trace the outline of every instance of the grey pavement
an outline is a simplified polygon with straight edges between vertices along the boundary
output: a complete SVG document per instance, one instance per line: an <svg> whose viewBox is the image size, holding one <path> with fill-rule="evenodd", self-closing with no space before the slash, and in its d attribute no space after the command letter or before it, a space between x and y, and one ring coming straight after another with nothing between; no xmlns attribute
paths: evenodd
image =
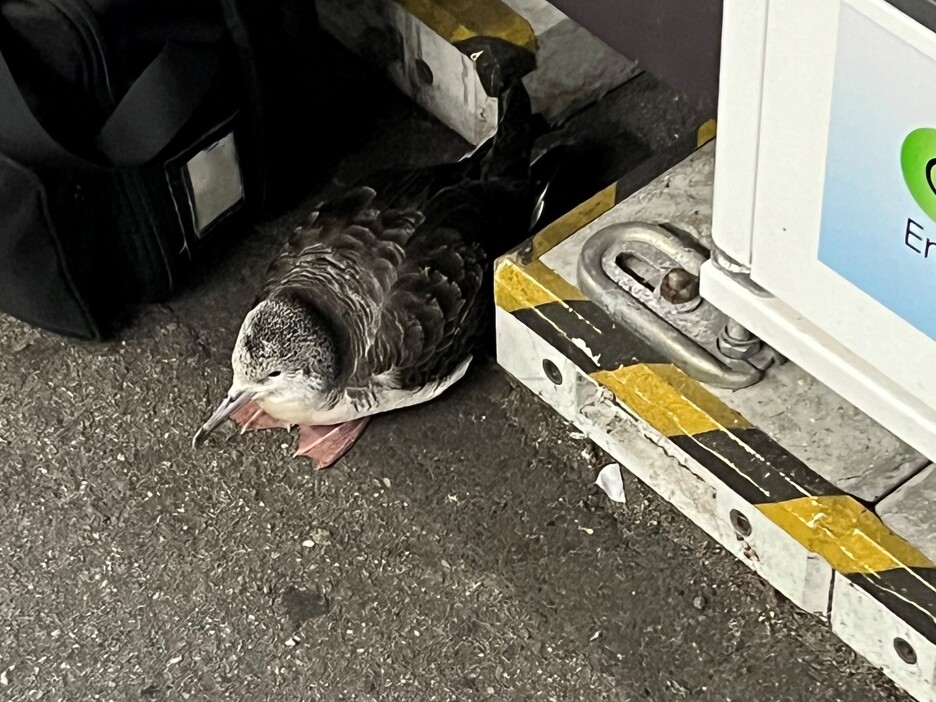
<svg viewBox="0 0 936 702"><path fill-rule="evenodd" d="M300 208L236 241L169 304L143 307L117 339L107 343L68 342L0 316L0 700L400 700L691 700L863 702L905 699L887 680L838 641L819 621L801 613L638 482L626 475L627 505L612 505L591 481L607 459L483 358L456 389L436 403L374 420L358 446L333 468L319 473L290 456L294 438L279 430L240 436L228 426L197 452L190 447L191 435L228 386L228 357L238 325L260 282L260 272L304 210ZM432 122L400 107L398 120L411 136ZM398 141L375 133L369 147L393 151Z"/></svg>

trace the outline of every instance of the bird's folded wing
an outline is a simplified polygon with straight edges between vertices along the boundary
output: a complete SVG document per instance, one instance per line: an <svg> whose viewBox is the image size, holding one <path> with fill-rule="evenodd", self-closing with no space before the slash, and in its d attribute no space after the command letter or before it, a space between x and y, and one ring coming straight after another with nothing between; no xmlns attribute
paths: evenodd
<svg viewBox="0 0 936 702"><path fill-rule="evenodd" d="M271 267L262 293L263 297L287 295L304 300L330 321L347 350L343 356L358 359L364 357L381 323L382 310L398 279L405 256L405 245L423 219L417 212L391 211L379 212L369 207L373 197L373 190L362 188L348 194L345 198L313 214L308 224L296 229Z"/></svg>
<svg viewBox="0 0 936 702"><path fill-rule="evenodd" d="M380 312L380 319L373 341L349 384L364 387L379 375L382 383L402 389L416 388L448 375L463 360L473 339L478 319L478 307L482 302L479 292L484 280L483 253L478 247L466 244L459 233L453 230L435 229L424 247L414 241Z"/></svg>

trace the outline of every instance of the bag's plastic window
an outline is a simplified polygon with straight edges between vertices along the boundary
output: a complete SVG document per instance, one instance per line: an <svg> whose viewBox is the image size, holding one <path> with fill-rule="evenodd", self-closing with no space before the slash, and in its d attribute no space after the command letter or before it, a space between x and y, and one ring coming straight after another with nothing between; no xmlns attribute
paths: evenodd
<svg viewBox="0 0 936 702"><path fill-rule="evenodd" d="M191 158L186 165L191 187L192 200L191 204L196 234L200 237L210 225L244 199L244 188L233 131Z"/></svg>

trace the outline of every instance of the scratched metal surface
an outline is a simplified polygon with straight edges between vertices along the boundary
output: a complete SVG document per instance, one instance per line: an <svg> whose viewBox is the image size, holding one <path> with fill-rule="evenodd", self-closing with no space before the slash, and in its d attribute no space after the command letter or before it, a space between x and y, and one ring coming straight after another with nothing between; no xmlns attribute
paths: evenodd
<svg viewBox="0 0 936 702"><path fill-rule="evenodd" d="M792 363L770 371L760 383L739 391L708 389L833 484L862 499L873 501L890 492L929 463L924 457ZM569 238L542 257L542 261L569 282L575 284L578 257L584 242L593 234L609 224L632 221L673 224L707 247L711 242L711 194L714 158L714 143L710 143L691 157Z"/></svg>

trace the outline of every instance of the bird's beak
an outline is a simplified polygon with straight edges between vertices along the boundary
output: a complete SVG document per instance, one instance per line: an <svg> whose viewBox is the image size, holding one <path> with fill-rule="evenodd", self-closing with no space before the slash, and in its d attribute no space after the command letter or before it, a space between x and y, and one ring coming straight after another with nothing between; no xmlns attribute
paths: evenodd
<svg viewBox="0 0 936 702"><path fill-rule="evenodd" d="M255 392L245 389L238 389L232 388L225 399L198 431L193 438L192 446L197 448L204 441L208 434L216 428L226 419L243 407L254 398Z"/></svg>

